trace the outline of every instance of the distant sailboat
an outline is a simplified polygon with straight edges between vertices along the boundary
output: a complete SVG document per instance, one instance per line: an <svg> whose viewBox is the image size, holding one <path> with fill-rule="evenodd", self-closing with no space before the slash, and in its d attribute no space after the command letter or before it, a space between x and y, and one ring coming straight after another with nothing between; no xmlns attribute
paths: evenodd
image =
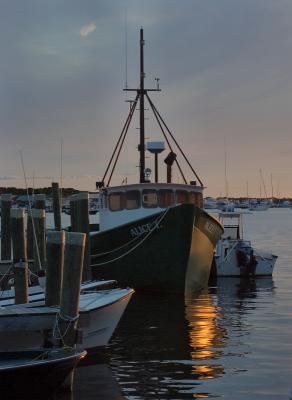
<svg viewBox="0 0 292 400"><path fill-rule="evenodd" d="M225 190L225 199L220 207L221 211L226 212L233 212L235 208L234 204L229 198L229 187L227 177L227 160L226 145L225 136L224 138L224 170Z"/></svg>
<svg viewBox="0 0 292 400"><path fill-rule="evenodd" d="M262 199L261 190L261 182L260 185L260 196L258 200L256 201L251 201L250 206L250 211L266 211L270 206L268 199L267 194L265 183L262 173L262 171L261 169L259 170L261 181L262 182L266 200L264 200Z"/></svg>

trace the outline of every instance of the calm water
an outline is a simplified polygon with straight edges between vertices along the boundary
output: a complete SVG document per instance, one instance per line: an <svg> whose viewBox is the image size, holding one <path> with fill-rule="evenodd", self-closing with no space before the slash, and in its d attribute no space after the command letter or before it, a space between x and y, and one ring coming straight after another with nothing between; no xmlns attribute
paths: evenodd
<svg viewBox="0 0 292 400"><path fill-rule="evenodd" d="M75 399L115 399L122 398L134 400L139 399L200 399L204 398L236 400L289 399L292 385L292 209L272 209L247 215L244 217L245 237L251 239L256 247L274 252L278 257L273 278L264 278L251 281L229 278L218 280L216 285L187 301L180 297L134 295L108 348L110 369L105 369L103 384L98 369L88 369L90 376L86 376L86 367L82 372L82 378L76 381L77 387L86 388L85 393L79 390L75 395Z"/></svg>
<svg viewBox="0 0 292 400"><path fill-rule="evenodd" d="M76 400L102 399L106 400L121 399L203 399L250 400L289 399L292 383L292 209L271 209L264 212L257 212L244 216L245 237L252 240L256 247L273 252L279 256L272 279L266 278L249 281L231 278L219 279L216 284L192 299L185 300L181 297L172 296L134 295L108 347L108 363L78 368L76 376L74 393L70 398Z"/></svg>

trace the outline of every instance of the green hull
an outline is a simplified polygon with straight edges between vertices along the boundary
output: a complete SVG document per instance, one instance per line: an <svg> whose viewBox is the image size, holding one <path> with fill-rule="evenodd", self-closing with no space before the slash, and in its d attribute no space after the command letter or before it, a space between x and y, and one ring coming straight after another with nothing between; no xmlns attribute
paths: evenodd
<svg viewBox="0 0 292 400"><path fill-rule="evenodd" d="M165 211L103 232L99 232L91 236L92 271L95 279L115 279L122 285L130 286L137 290L166 292L171 293L181 293L199 290L207 285L213 256L214 247L222 232L220 224L202 210L190 204L183 204L168 209ZM206 229L207 224L215 226L211 229Z"/></svg>

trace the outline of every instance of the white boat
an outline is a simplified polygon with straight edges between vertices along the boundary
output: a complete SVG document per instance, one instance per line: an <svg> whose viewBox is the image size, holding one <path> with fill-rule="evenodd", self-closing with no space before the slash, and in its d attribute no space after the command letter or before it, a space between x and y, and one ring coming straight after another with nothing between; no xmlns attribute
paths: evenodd
<svg viewBox="0 0 292 400"><path fill-rule="evenodd" d="M30 348L38 348L43 346L43 330L52 330L57 333L59 307L46 307L44 304L44 294L38 294L42 299L33 298L30 303L17 305L9 305L10 300L4 300L0 301L0 351L8 350L12 351L17 350L22 350ZM128 288L124 289L117 288L108 290L80 294L80 302L78 326L82 337L81 342L77 346L78 349L85 349L90 352L107 345L134 291Z"/></svg>
<svg viewBox="0 0 292 400"><path fill-rule="evenodd" d="M235 205L233 201L232 201L227 198L222 198L217 201L217 209L222 211L223 212L233 212L235 208Z"/></svg>
<svg viewBox="0 0 292 400"><path fill-rule="evenodd" d="M217 276L270 276L272 275L277 256L271 253L261 251L256 249L252 246L251 241L243 239L243 234L242 213L219 213L219 221L224 225L224 234L218 242L216 248L213 265L213 269L212 273Z"/></svg>
<svg viewBox="0 0 292 400"><path fill-rule="evenodd" d="M250 203L249 210L252 211L265 211L269 209L270 207L269 203L265 201L251 201Z"/></svg>
<svg viewBox="0 0 292 400"><path fill-rule="evenodd" d="M81 285L81 292L102 290L110 288L117 287L117 281L113 280L93 280L91 281L83 282ZM39 285L31 286L28 287L29 301L41 300L44 298L45 282L45 277L38 277ZM13 286L11 289L5 290L0 291L0 301L7 300L7 305L11 305L14 304L15 291Z"/></svg>
<svg viewBox="0 0 292 400"><path fill-rule="evenodd" d="M248 200L242 200L238 203L237 207L243 209L249 209L250 205Z"/></svg>
<svg viewBox="0 0 292 400"><path fill-rule="evenodd" d="M217 202L217 200L211 197L206 197L204 200L204 209L218 209Z"/></svg>
<svg viewBox="0 0 292 400"><path fill-rule="evenodd" d="M233 202L229 200L227 200L225 204L224 204L220 207L222 212L234 212L235 208L235 206Z"/></svg>

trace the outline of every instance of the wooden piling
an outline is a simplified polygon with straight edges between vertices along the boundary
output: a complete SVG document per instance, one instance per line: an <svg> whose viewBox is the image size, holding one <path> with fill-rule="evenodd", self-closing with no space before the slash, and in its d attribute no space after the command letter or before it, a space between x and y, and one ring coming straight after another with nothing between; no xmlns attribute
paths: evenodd
<svg viewBox="0 0 292 400"><path fill-rule="evenodd" d="M2 194L1 199L1 260L11 260L11 238L10 217L10 211L11 207L12 195L10 194Z"/></svg>
<svg viewBox="0 0 292 400"><path fill-rule="evenodd" d="M46 208L46 195L44 194L35 194L34 199L34 208L37 209L41 209L45 210Z"/></svg>
<svg viewBox="0 0 292 400"><path fill-rule="evenodd" d="M24 216L24 209L11 209L10 216L11 214L11 233L12 241L13 263L14 268L15 290L15 304L28 303L28 269L26 248L25 239Z"/></svg>
<svg viewBox="0 0 292 400"><path fill-rule="evenodd" d="M75 195L72 200L72 206L73 211L72 216L74 231L79 232L85 233L86 237L84 257L84 261L83 274L82 281L86 281L92 278L91 274L90 261L90 253L89 230L90 232L89 223L89 196L88 192L82 192Z"/></svg>
<svg viewBox="0 0 292 400"><path fill-rule="evenodd" d="M53 204L54 222L55 226L55 230L59 231L62 229L61 216L60 194L59 184L56 182L52 182L52 186Z"/></svg>
<svg viewBox="0 0 292 400"><path fill-rule="evenodd" d="M27 219L26 238L27 254L28 260L32 260L34 256L34 236L33 232L32 219L30 213L28 213L27 215Z"/></svg>
<svg viewBox="0 0 292 400"><path fill-rule="evenodd" d="M76 195L72 195L70 198L70 212L71 230L73 232L77 232L77 223L78 225L77 218L77 210L76 199Z"/></svg>
<svg viewBox="0 0 292 400"><path fill-rule="evenodd" d="M77 320L79 313L80 289L83 265L85 242L85 234L82 233L68 232L65 238L65 246L64 265L60 311L60 328L63 335L63 344L70 346L74 346L76 343L76 332Z"/></svg>
<svg viewBox="0 0 292 400"><path fill-rule="evenodd" d="M63 277L64 256L65 236L64 231L49 231L47 234L47 256L46 279L46 283L45 302L46 306L60 305L62 283Z"/></svg>
<svg viewBox="0 0 292 400"><path fill-rule="evenodd" d="M45 239L46 219L46 215L45 210L41 209L32 209L32 216L34 227L35 233L33 243L33 257L34 261L33 266L33 271L36 272L41 269L45 269L46 261L46 246Z"/></svg>

